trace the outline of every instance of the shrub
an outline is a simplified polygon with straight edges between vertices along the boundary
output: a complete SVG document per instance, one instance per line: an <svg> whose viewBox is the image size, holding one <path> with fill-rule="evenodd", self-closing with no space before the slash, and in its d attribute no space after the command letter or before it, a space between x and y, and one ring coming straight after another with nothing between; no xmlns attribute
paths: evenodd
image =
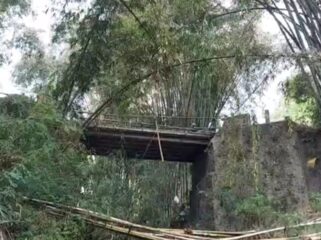
<svg viewBox="0 0 321 240"><path fill-rule="evenodd" d="M239 204L237 206L236 211L237 215L241 216L245 222L248 227L259 226L264 226L271 223L277 216L277 212L275 209L275 203L264 195L257 193L257 194L251 197L241 200Z"/></svg>
<svg viewBox="0 0 321 240"><path fill-rule="evenodd" d="M311 194L310 195L310 205L313 211L317 212L321 211L321 193L313 193Z"/></svg>

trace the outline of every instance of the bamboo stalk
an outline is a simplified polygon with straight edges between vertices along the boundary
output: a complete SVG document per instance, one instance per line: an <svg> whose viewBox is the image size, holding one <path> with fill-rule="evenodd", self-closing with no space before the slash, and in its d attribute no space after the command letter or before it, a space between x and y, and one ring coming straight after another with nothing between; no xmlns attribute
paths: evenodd
<svg viewBox="0 0 321 240"><path fill-rule="evenodd" d="M261 239L259 240L292 240L296 239L309 240L316 240L321 238L321 233L319 232L320 233L315 233L311 234L303 235L292 237L275 238L271 238Z"/></svg>
<svg viewBox="0 0 321 240"><path fill-rule="evenodd" d="M163 234L184 240L189 240L183 236L177 236L173 234L162 231L156 228L143 226L143 225L136 224L123 220L111 217L104 216L96 213L92 211L79 208L71 207L59 204L55 204L51 202L35 199L29 199L25 198L28 202L39 204L48 207L51 211L55 211L61 213L69 214L74 214L78 216L87 221L97 222L97 220L103 221L109 223L105 223L109 230L115 229L121 233L125 232L121 229L133 229L129 232L140 232L145 231L145 233L159 234ZM119 224L128 228L121 227L114 224ZM134 231L138 229L140 231Z"/></svg>
<svg viewBox="0 0 321 240"><path fill-rule="evenodd" d="M93 211L80 208L67 206L62 204L57 204L47 201L36 199L23 198L25 200L32 203L40 205L53 207L53 208L66 210L68 212L82 215L89 216L94 219L108 222L120 224L134 228L142 229L142 230L150 232L155 232L159 231L157 228L149 227L142 225L136 224L123 220L117 218L111 217L106 216Z"/></svg>
<svg viewBox="0 0 321 240"><path fill-rule="evenodd" d="M71 215L76 216L82 219L87 222L96 226L103 227L108 230L137 237L144 239L156 240L161 239L166 239L189 240L193 239L196 240L211 240L214 238L220 238L228 236L232 236L227 234L213 234L213 236L207 235L209 236L198 236L197 233L202 233L196 231L195 234L186 234L184 230L177 230L161 229L140 225L116 218L110 217L88 210L64 205L36 199L32 199L24 198L24 200L29 202L35 205L43 206L49 210L49 214L53 214L56 216Z"/></svg>
<svg viewBox="0 0 321 240"><path fill-rule="evenodd" d="M162 148L160 137L158 125L157 120L155 122L156 127L156 131L158 140L159 149L161 157L162 162L164 162L164 158Z"/></svg>
<svg viewBox="0 0 321 240"><path fill-rule="evenodd" d="M271 229L264 230L262 231L258 231L251 233L239 236L232 237L228 238L224 238L227 240L233 240L246 239L261 235L269 234L275 232L284 231L288 229L293 229L301 227L305 227L310 226L317 225L321 224L321 219L317 219L317 220L305 223L303 223L286 227L279 227Z"/></svg>
<svg viewBox="0 0 321 240"><path fill-rule="evenodd" d="M184 240L190 240L194 239L205 240L212 240L205 238L195 238L194 236L190 236L183 234L175 234L171 233L161 232L157 229L153 232L142 232L147 228L141 225L135 224L125 221L118 219L113 219L116 221L113 223L107 223L100 221L95 220L90 218L90 216L86 216L82 215L74 214L85 221L95 226L119 233L144 239L153 240L171 239ZM70 213L64 211L59 209L54 209L54 207L50 206L50 215L54 211L55 215L63 213L70 214ZM127 227L116 225L114 223L119 223L126 224ZM155 229L153 228L148 228L149 229Z"/></svg>
<svg viewBox="0 0 321 240"><path fill-rule="evenodd" d="M321 224L321 219L316 219L316 220L287 227L279 227L262 231L240 232L227 232L215 231L195 230L191 230L191 232L187 232L182 229L169 229L149 227L116 218L110 217L85 209L63 205L41 200L35 199L24 198L24 200L35 205L43 207L51 214L58 216L62 216L67 215L76 216L90 224L118 233L149 240L164 240L168 239L185 240L207 240L220 239L229 240L250 239L261 236L288 229L290 229L311 226ZM321 240L321 232L308 235L304 235L299 238L303 239L316 240ZM293 238L266 238L273 240L288 240Z"/></svg>
<svg viewBox="0 0 321 240"><path fill-rule="evenodd" d="M163 240L167 238L164 238L160 237L150 234L152 233L146 233L133 230L130 229L112 225L89 219L84 219L88 222L91 223L96 226L99 227L118 233L126 234L127 235L137 237L142 239L155 240Z"/></svg>
<svg viewBox="0 0 321 240"><path fill-rule="evenodd" d="M247 231L241 232L219 231L201 230L192 230L192 234L211 234L215 235L215 234L219 235L234 236L238 236L247 234L256 232L254 231ZM174 232L183 233L184 231L184 229L176 229L160 228L160 230L165 231Z"/></svg>
<svg viewBox="0 0 321 240"><path fill-rule="evenodd" d="M90 217L90 215L85 215L73 214L64 210L50 206L48 207L47 205L48 213L57 216L69 215L73 215L78 217L88 223L94 226L104 229L112 231L116 233L118 233L136 237L138 238L150 240L165 240L165 238L161 238L156 236L154 233L138 231L134 230L130 227L124 227L116 225L102 221L95 220Z"/></svg>

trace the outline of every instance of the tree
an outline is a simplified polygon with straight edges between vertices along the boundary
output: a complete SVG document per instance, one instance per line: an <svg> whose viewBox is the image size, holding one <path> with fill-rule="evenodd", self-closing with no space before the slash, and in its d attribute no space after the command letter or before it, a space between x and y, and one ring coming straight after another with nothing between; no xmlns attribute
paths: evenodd
<svg viewBox="0 0 321 240"><path fill-rule="evenodd" d="M1 188L0 195L1 200L0 209L0 221L4 221L8 220L15 221L19 218L19 211L16 204L21 196L36 196L46 198L72 200L73 193L78 192L80 179L74 179L73 172L78 170L77 166L81 160L82 153L74 144L80 138L80 134L76 127L72 124L65 124L50 102L34 104L34 101L26 97L18 96L10 96L1 100L0 127L0 184ZM70 181L70 184L64 184L65 181ZM69 173L70 179L66 179Z"/></svg>
<svg viewBox="0 0 321 240"><path fill-rule="evenodd" d="M286 103L289 110L289 116L295 121L304 124L311 125L316 127L320 126L321 119L320 118L320 109L314 97L314 93L308 81L303 74L297 74L294 78L287 80L284 86L284 91L286 99Z"/></svg>
<svg viewBox="0 0 321 240"><path fill-rule="evenodd" d="M26 11L29 6L29 1L27 0L4 0L2 1L1 2L0 9L0 13L3 14L7 12L9 8L17 8L15 9L10 9L13 11Z"/></svg>
<svg viewBox="0 0 321 240"><path fill-rule="evenodd" d="M171 203L178 190L174 183L185 184L186 178L181 178L174 169L176 164L170 163L155 162L149 163L127 159L121 152L117 152L106 158L101 157L91 158L79 142L81 133L76 123L64 120L55 107L48 99L36 102L26 97L18 96L10 96L6 99L1 99L0 104L5 111L1 111L0 116L0 200L0 222L9 222L14 227L16 235L29 239L37 236L78 235L84 228L76 228L73 234L66 232L66 226L72 226L76 223L68 219L51 220L42 213L31 210L26 206L21 207L23 197L38 198L86 208L113 216L151 225L168 227L172 215L171 208ZM187 165L184 172L186 177L189 166ZM180 197L187 193L182 191ZM42 224L37 221L41 218ZM188 190L187 186L184 191Z"/></svg>
<svg viewBox="0 0 321 240"><path fill-rule="evenodd" d="M6 61L8 60L8 53L5 51L11 43L7 41L6 37L4 35L5 32L12 26L15 19L20 17L28 12L29 8L30 5L29 0L4 0L0 2L0 35L1 39L0 44L2 46L2 50L0 53L0 64L2 64Z"/></svg>
<svg viewBox="0 0 321 240"><path fill-rule="evenodd" d="M56 27L55 42L69 43L69 59L62 68L63 77L53 78L53 97L58 100L65 113L80 108L84 95L91 94L100 96L101 102L113 102L108 112L130 113L138 111L147 114L172 116L205 117L217 117L227 101L230 97L243 98L245 93L250 94L267 80L266 76L274 75L269 70L273 62L264 59L265 48L255 36L255 24L260 14L239 15L231 17L216 17L227 10L217 2L201 0L188 4L183 0L171 2L165 0L156 2L146 1L137 2L133 1L114 1L108 2L96 0L88 8L70 9L67 3L61 12L61 21ZM236 105L242 105L242 100L238 99ZM259 64L265 61L265 65Z"/></svg>
<svg viewBox="0 0 321 240"><path fill-rule="evenodd" d="M50 55L26 57L17 69L16 80L36 87L47 86L48 92L55 100L65 115L71 116L83 107L83 98L90 95L98 99L97 106L102 106L102 114L116 113L120 116L130 114L154 115L174 117L203 117L196 124L207 127L209 118L217 117L231 96L235 99L236 107L240 107L244 101L273 75L270 69L274 63L264 58L266 47L256 38L255 27L259 14L255 13L245 16L241 15L221 18L215 17L226 11L218 2L200 0L192 2L183 0L169 1L104 1L96 0L87 8L80 2L80 10L67 4L61 9L61 20L55 27L54 43L68 46L66 50L68 57L56 65ZM188 201L189 179L189 167L176 164L169 165L146 162L142 163L128 160L116 154L117 162L111 162L103 158L96 158L96 164L89 165L85 162L86 170L84 187L89 191L80 202L81 205L139 222L149 221L151 225L168 226L171 215L171 204L175 194L179 195L181 201ZM158 221L151 221L151 214L158 216ZM174 125L178 123L171 122L167 124ZM190 121L184 124L191 125Z"/></svg>
<svg viewBox="0 0 321 240"><path fill-rule="evenodd" d="M228 17L217 17L227 10L216 1L199 0L191 2L186 0L166 1L109 1L97 0L86 6L82 1L70 1L63 5L60 14L56 15L60 20L55 27L54 45L63 45L68 57L56 59L41 47L30 30L20 45L32 49L32 54L26 54L17 68L15 78L20 84L31 85L37 89L45 89L46 94L54 98L54 103L35 105L37 115L30 115L30 120L41 129L35 132L44 133L44 139L39 139L43 134L23 136L31 142L37 142L37 151L24 151L22 156L31 156L26 163L27 168L32 174L27 175L23 190L19 189L25 195L82 206L138 222L149 220L150 225L168 226L171 215L171 203L175 195L179 194L182 201L187 201L189 186L189 166L181 166L177 164L154 163L129 160L121 154L115 154L107 158L86 159L79 151L77 141L73 138L74 144L69 138L68 130L60 129L66 121L60 116L60 112L69 117L83 106L83 99L89 95L97 97L102 114L114 113L125 115L134 113L165 116L202 117L208 118L217 117L228 100L233 96L236 107L241 107L248 97L265 83L274 74L270 70L274 62L266 59L266 46L259 41L255 32L256 21L259 17L258 13ZM209 124L204 119L196 124L202 126ZM152 216L157 216L154 222L150 220ZM58 104L58 111L52 106ZM81 186L85 191L80 195Z"/></svg>
<svg viewBox="0 0 321 240"><path fill-rule="evenodd" d="M257 0L255 1L265 8L274 18L278 24L282 33L285 38L289 48L292 53L298 53L299 57L295 59L303 75L305 75L304 79L308 81L311 88L313 89L314 97L320 108L321 104L321 81L320 62L321 64L319 53L321 49L321 34L320 36L321 19L320 0L314 0L307 1L299 0L284 0L280 1L270 0Z"/></svg>

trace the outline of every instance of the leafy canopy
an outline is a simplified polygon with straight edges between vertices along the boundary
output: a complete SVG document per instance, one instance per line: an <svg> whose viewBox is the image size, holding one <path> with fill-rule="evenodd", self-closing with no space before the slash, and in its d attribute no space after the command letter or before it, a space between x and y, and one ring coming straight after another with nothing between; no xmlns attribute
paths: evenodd
<svg viewBox="0 0 321 240"><path fill-rule="evenodd" d="M59 15L61 20L56 23L53 41L57 44L67 44L67 55L61 59L65 64L52 65L51 56L31 57L23 60L25 64L20 64L17 75L20 83L25 79L29 84L44 85L51 89L50 93L60 104L60 108L65 114L77 111L85 105L84 96L95 96L98 101L91 101L92 106L98 105L107 99L111 99L108 112L125 113L137 112L173 116L193 116L216 117L230 98L234 98L236 107L241 107L243 100L262 85L274 74L270 69L274 64L261 57L266 48L255 34L256 24L260 14L256 12L245 15L239 14L223 17L217 16L226 11L219 1L198 0L187 4L185 0L167 1L108 1L96 0L90 4L78 3L71 1L64 5ZM242 3L233 7L241 7Z"/></svg>

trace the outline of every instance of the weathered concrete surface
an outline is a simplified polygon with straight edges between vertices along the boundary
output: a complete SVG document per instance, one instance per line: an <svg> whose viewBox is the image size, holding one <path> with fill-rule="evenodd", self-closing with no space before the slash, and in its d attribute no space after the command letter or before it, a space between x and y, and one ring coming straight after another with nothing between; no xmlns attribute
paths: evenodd
<svg viewBox="0 0 321 240"><path fill-rule="evenodd" d="M285 212L299 212L306 211L309 207L309 192L321 191L321 168L319 163L312 169L308 169L307 164L308 159L321 157L321 131L303 128L287 121L258 125L251 125L249 116L243 116L228 120L224 124L223 129L213 138L207 151L206 172L199 170L200 166L196 167L203 177L197 179L197 190L193 195L198 201L198 209L195 214L196 224L199 228L224 229L236 230L247 228L246 224L235 213L235 195L239 199L244 199L258 192L264 193L269 198L277 199Z"/></svg>
<svg viewBox="0 0 321 240"><path fill-rule="evenodd" d="M321 161L320 163L321 157L321 129L310 129L303 127L299 127L298 126L297 131L300 137L301 142L303 151L305 164L306 168L306 173L307 185L310 193L311 192L321 192ZM310 168L306 166L306 162L310 160L315 158L316 160L316 164L314 168Z"/></svg>

